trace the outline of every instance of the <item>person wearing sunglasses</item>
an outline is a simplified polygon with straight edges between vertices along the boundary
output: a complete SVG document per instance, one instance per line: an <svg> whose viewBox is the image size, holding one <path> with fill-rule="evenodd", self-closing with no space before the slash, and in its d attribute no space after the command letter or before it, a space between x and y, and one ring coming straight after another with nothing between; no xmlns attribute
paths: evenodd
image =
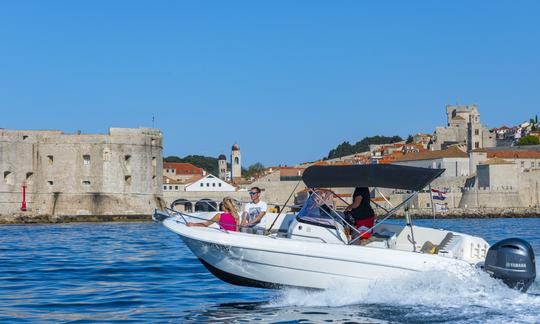
<svg viewBox="0 0 540 324"><path fill-rule="evenodd" d="M249 191L251 202L247 203L245 206L242 219L242 226L251 227L255 230L257 229L258 225L266 213L267 211L267 203L260 200L261 189L257 187L252 187Z"/></svg>

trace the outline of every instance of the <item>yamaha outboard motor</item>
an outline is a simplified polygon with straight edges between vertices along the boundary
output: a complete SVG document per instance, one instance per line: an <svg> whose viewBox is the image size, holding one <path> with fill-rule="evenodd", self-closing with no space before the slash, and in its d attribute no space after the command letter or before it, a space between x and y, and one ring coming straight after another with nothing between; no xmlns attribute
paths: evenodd
<svg viewBox="0 0 540 324"><path fill-rule="evenodd" d="M535 258L533 250L529 243L519 238L510 238L498 242L492 246L488 251L484 265L485 271L495 278L500 279L511 288L514 288L526 292L530 286L534 281L536 277L536 273Z"/></svg>

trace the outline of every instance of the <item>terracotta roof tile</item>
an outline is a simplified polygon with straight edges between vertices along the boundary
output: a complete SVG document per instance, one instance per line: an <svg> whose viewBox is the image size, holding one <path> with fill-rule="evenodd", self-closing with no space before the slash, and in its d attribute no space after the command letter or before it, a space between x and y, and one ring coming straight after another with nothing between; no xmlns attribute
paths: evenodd
<svg viewBox="0 0 540 324"><path fill-rule="evenodd" d="M512 162L501 158L495 157L493 158L492 158L482 162L480 162L480 164L487 165L493 165L510 164L515 164Z"/></svg>
<svg viewBox="0 0 540 324"><path fill-rule="evenodd" d="M406 154L401 158L397 159L397 161L405 161L426 160L444 158L467 158L468 154L465 152L454 146L452 146L445 150L429 151L415 152Z"/></svg>
<svg viewBox="0 0 540 324"><path fill-rule="evenodd" d="M201 168L199 168L190 163L182 163L164 162L163 164L163 168L166 169L174 169L176 170L176 174L198 174L202 175L205 171Z"/></svg>
<svg viewBox="0 0 540 324"><path fill-rule="evenodd" d="M487 153L487 157L490 158L516 159L540 159L540 152L538 151L516 151L518 150L513 151L507 150L509 151L488 151Z"/></svg>

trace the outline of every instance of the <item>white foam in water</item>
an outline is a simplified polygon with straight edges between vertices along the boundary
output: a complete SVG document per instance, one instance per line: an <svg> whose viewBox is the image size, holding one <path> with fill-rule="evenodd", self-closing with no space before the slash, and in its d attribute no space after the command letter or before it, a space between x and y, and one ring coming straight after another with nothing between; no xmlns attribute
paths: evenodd
<svg viewBox="0 0 540 324"><path fill-rule="evenodd" d="M417 273L395 280L382 280L371 283L368 287L353 286L349 284L341 286L337 285L325 291L309 291L298 289L288 289L283 291L270 303L270 307L296 306L307 307L334 307L363 304L381 304L399 306L419 306L437 309L457 309L464 314L469 312L477 313L479 307L487 312L492 311L503 317L507 314L512 317L514 321L533 322L540 322L540 295L539 283L535 282L527 294L511 289L499 281L490 278L488 274L482 271L466 265L456 265L448 269ZM492 319L496 322L502 318Z"/></svg>

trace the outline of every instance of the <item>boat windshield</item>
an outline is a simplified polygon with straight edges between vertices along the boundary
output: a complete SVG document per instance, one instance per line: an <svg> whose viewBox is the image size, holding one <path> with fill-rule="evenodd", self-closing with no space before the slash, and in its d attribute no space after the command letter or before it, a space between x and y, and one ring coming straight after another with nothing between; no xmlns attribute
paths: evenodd
<svg viewBox="0 0 540 324"><path fill-rule="evenodd" d="M335 205L334 201L335 197L333 191L319 189L311 193L309 197L304 204L303 208L298 212L297 217L298 221L328 227L335 227L335 221L332 216L335 211Z"/></svg>

